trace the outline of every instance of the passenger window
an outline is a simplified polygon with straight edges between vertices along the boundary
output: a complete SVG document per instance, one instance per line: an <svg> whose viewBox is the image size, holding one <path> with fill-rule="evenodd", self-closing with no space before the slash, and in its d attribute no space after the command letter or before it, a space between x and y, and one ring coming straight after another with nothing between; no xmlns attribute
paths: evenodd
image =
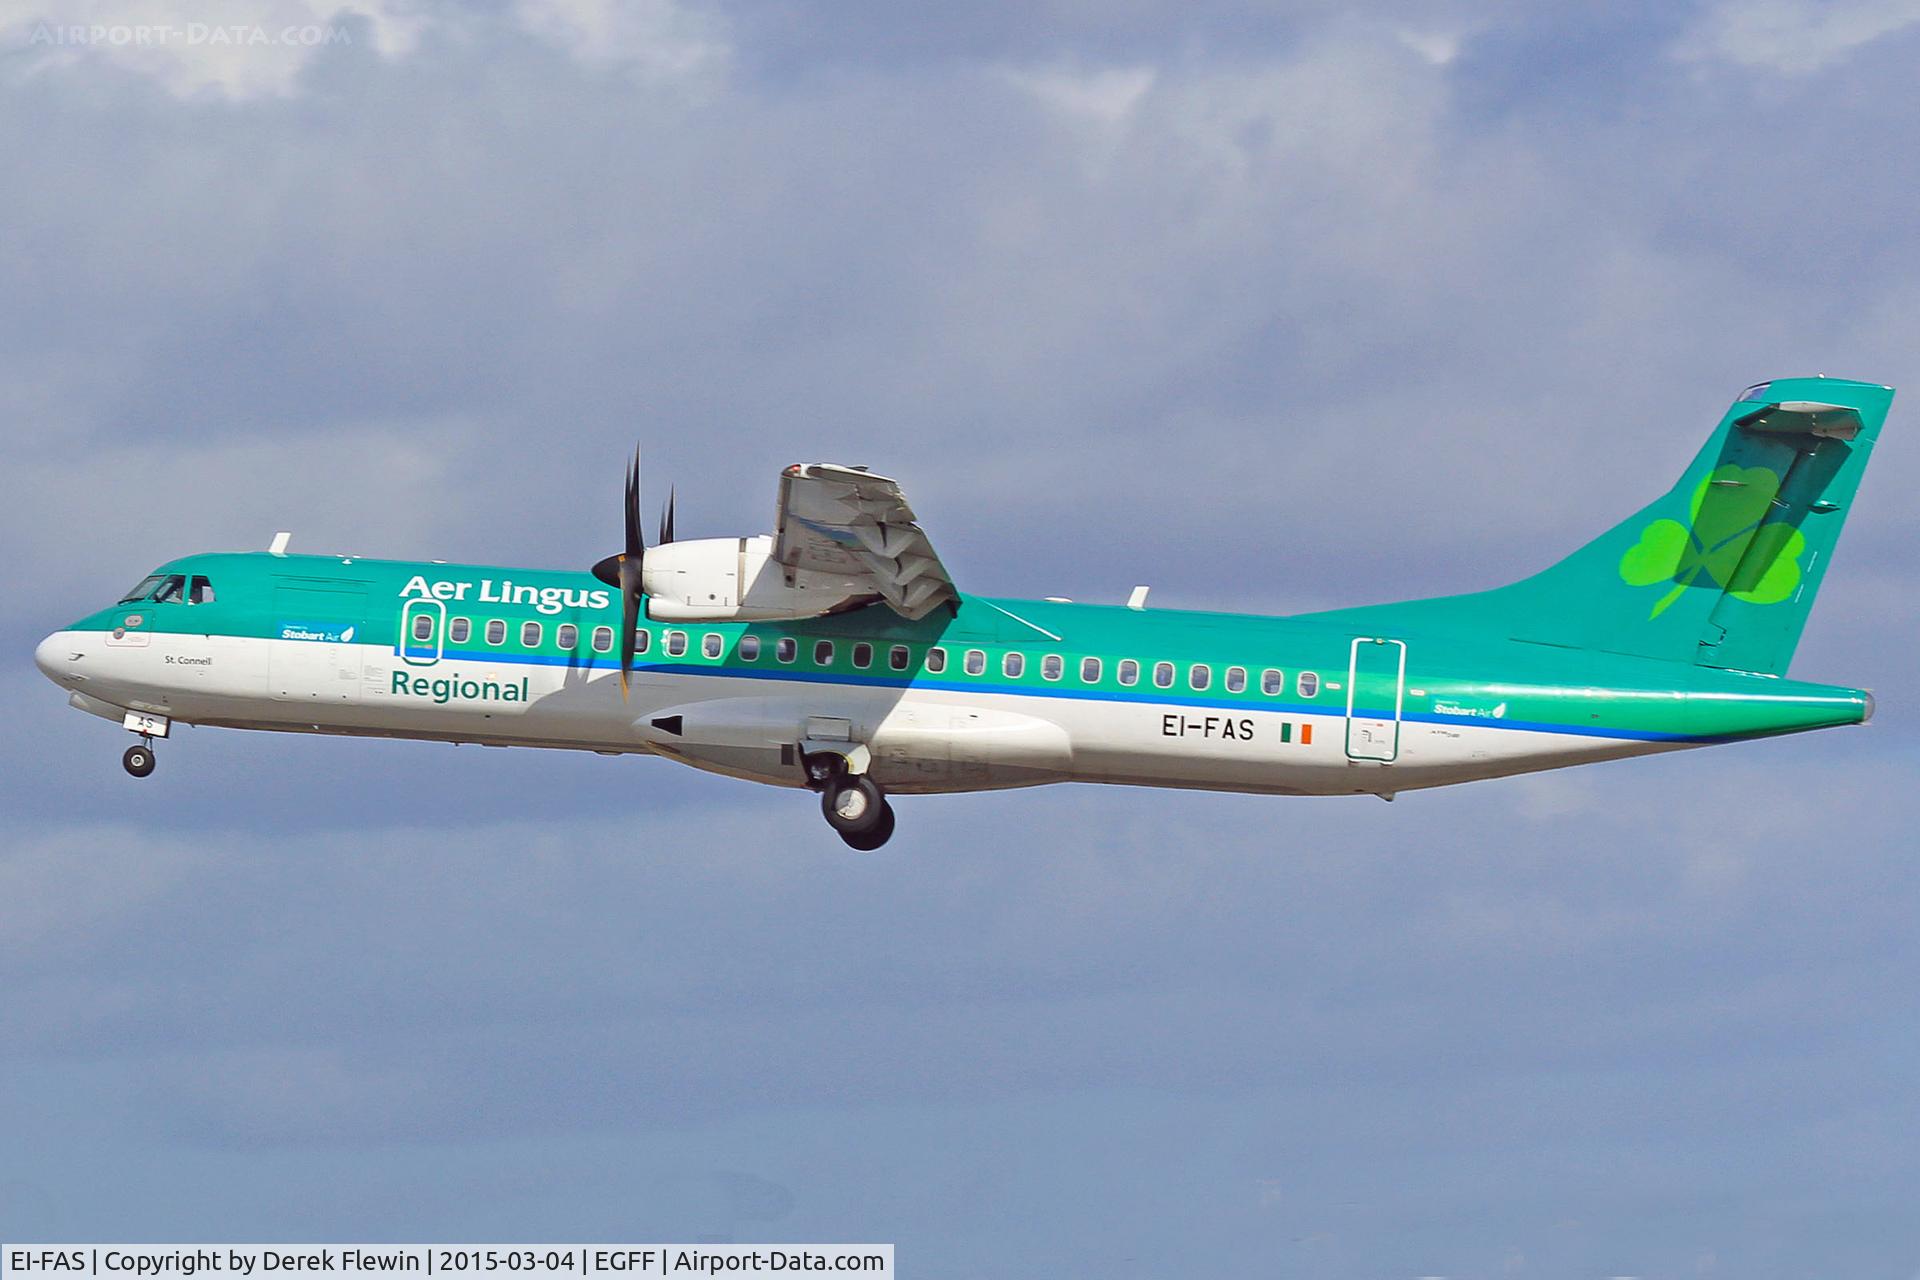
<svg viewBox="0 0 1920 1280"><path fill-rule="evenodd" d="M665 646L667 654L674 657L682 656L687 652L688 644L688 636L684 631L670 630L665 633Z"/></svg>
<svg viewBox="0 0 1920 1280"><path fill-rule="evenodd" d="M1153 675L1153 681L1156 687L1163 688L1168 688L1172 686L1174 678L1174 668L1171 662L1160 662L1155 664Z"/></svg>
<svg viewBox="0 0 1920 1280"><path fill-rule="evenodd" d="M782 663L792 663L797 655L797 641L791 637L781 636L776 643L776 659Z"/></svg>
<svg viewBox="0 0 1920 1280"><path fill-rule="evenodd" d="M864 642L854 644L852 655L853 665L857 668L865 669L871 665L873 653L871 644Z"/></svg>
<svg viewBox="0 0 1920 1280"><path fill-rule="evenodd" d="M188 596L188 603L194 605L214 603L215 593L208 577L196 575L192 578Z"/></svg>
<svg viewBox="0 0 1920 1280"><path fill-rule="evenodd" d="M756 661L759 655L761 645L760 638L755 634L749 633L741 636L737 646L737 653L741 661Z"/></svg>
<svg viewBox="0 0 1920 1280"><path fill-rule="evenodd" d="M536 621L528 621L523 624L521 631L521 645L530 648L539 646L542 638L542 624Z"/></svg>
<svg viewBox="0 0 1920 1280"><path fill-rule="evenodd" d="M1297 678L1297 686L1300 697L1311 698L1317 696L1319 682L1317 674L1313 672L1301 671Z"/></svg>
<svg viewBox="0 0 1920 1280"><path fill-rule="evenodd" d="M142 580L117 602L123 604L134 603L147 600L164 579L161 575L150 575Z"/></svg>
<svg viewBox="0 0 1920 1280"><path fill-rule="evenodd" d="M965 653L964 668L968 675L979 675L984 672L986 659L983 651L978 649L970 649Z"/></svg>
<svg viewBox="0 0 1920 1280"><path fill-rule="evenodd" d="M702 651L705 657L712 659L718 659L723 651L723 638L717 633L704 633L702 645Z"/></svg>
<svg viewBox="0 0 1920 1280"><path fill-rule="evenodd" d="M1226 674L1225 685L1228 692L1238 693L1245 690L1247 681L1247 673L1244 668L1236 666L1228 669Z"/></svg>
<svg viewBox="0 0 1920 1280"><path fill-rule="evenodd" d="M571 652L576 648L578 643L578 629L576 624L560 624L557 630L556 642L561 650Z"/></svg>
<svg viewBox="0 0 1920 1280"><path fill-rule="evenodd" d="M1100 659L1096 657L1087 657L1082 659L1080 667L1080 678L1083 683L1094 684L1100 682L1102 671L1102 664Z"/></svg>
<svg viewBox="0 0 1920 1280"><path fill-rule="evenodd" d="M415 614L412 625L412 633L414 641L423 642L430 641L433 633L433 617L428 613L423 611Z"/></svg>
<svg viewBox="0 0 1920 1280"><path fill-rule="evenodd" d="M1043 657L1042 664L1042 677L1048 680L1058 680L1063 672L1063 660L1059 654L1048 654Z"/></svg>
<svg viewBox="0 0 1920 1280"><path fill-rule="evenodd" d="M938 674L945 671L947 658L944 648L938 647L929 648L926 659L926 669L929 673Z"/></svg>
<svg viewBox="0 0 1920 1280"><path fill-rule="evenodd" d="M1018 679L1024 672L1024 655L1016 651L1010 651L1003 656L1003 673L1006 677Z"/></svg>
<svg viewBox="0 0 1920 1280"><path fill-rule="evenodd" d="M591 644L595 652L605 653L611 650L613 642L613 628L606 626L599 626L592 631Z"/></svg>
<svg viewBox="0 0 1920 1280"><path fill-rule="evenodd" d="M1203 664L1193 664L1189 670L1189 680L1191 688L1195 690L1204 690L1209 687L1211 678L1210 668Z"/></svg>
<svg viewBox="0 0 1920 1280"><path fill-rule="evenodd" d="M813 661L816 666L826 667L832 664L834 657L834 642L827 640L816 641L813 651Z"/></svg>
<svg viewBox="0 0 1920 1280"><path fill-rule="evenodd" d="M153 596L153 603L168 603L180 600L183 592L185 580L183 575L168 575Z"/></svg>
<svg viewBox="0 0 1920 1280"><path fill-rule="evenodd" d="M496 619L488 621L486 629L486 642L490 645L503 645L506 635L506 624L501 620Z"/></svg>
<svg viewBox="0 0 1920 1280"><path fill-rule="evenodd" d="M1139 663L1129 658L1118 663L1117 676L1120 684L1124 686L1132 686L1137 683L1139 676Z"/></svg>
<svg viewBox="0 0 1920 1280"><path fill-rule="evenodd" d="M636 655L646 653L650 650L651 636L650 631L644 628L636 627L634 634L634 651Z"/></svg>
<svg viewBox="0 0 1920 1280"><path fill-rule="evenodd" d="M910 663L910 651L906 645L895 645L890 648L889 655L889 667L896 671L905 671Z"/></svg>
<svg viewBox="0 0 1920 1280"><path fill-rule="evenodd" d="M464 643L470 638L471 624L470 619L463 617L457 617L450 620L448 631L448 641L457 644Z"/></svg>
<svg viewBox="0 0 1920 1280"><path fill-rule="evenodd" d="M1262 672L1261 685L1261 692L1268 696L1277 696L1284 692L1285 686L1285 677L1282 671L1275 669L1267 669Z"/></svg>

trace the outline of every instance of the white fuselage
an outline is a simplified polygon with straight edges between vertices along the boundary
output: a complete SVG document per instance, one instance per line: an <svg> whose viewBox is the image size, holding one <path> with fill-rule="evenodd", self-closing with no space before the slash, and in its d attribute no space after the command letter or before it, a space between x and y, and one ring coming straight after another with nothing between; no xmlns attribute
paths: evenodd
<svg viewBox="0 0 1920 1280"><path fill-rule="evenodd" d="M35 657L50 677L73 692L75 705L118 721L128 709L201 725L663 755L701 768L778 785L803 786L802 753L839 750L895 793L967 791L1077 781L1281 794L1381 794L1673 749L1681 744L1594 736L1497 723L1349 722L1339 682L1329 680L1325 709L1226 710L1172 690L1145 690L1139 698L968 690L963 676L902 687L802 677L776 668L755 676L637 666L626 698L609 668L448 657L415 666L388 646L222 636L65 631L48 637ZM1355 757L1383 754L1355 744L1357 732L1392 734L1391 761Z"/></svg>

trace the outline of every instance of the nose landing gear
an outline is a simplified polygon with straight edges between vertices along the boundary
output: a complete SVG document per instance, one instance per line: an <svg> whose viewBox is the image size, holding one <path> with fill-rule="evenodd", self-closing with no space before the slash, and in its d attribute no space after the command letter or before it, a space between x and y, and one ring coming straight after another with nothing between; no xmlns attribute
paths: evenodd
<svg viewBox="0 0 1920 1280"><path fill-rule="evenodd" d="M824 759L819 755L809 756L806 765L809 785L820 792L823 817L849 847L862 851L875 851L889 840L895 829L895 814L881 788L868 775L848 773L843 758L829 754Z"/></svg>
<svg viewBox="0 0 1920 1280"><path fill-rule="evenodd" d="M153 746L155 737L169 737L171 722L168 716L154 712L127 711L122 720L123 727L139 737L139 745L127 749L123 756L123 767L132 777L145 778L154 771L156 761Z"/></svg>
<svg viewBox="0 0 1920 1280"><path fill-rule="evenodd" d="M156 760L151 741L147 740L140 744L128 748L123 755L123 766L130 775L137 778L144 778L151 774L155 768Z"/></svg>

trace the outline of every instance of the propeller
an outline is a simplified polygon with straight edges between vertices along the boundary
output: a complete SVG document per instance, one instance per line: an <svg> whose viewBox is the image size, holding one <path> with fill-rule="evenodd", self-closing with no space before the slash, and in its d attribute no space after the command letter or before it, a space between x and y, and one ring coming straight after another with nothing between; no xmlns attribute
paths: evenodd
<svg viewBox="0 0 1920 1280"><path fill-rule="evenodd" d="M619 678L623 701L627 698L634 655L634 637L639 613L645 544L641 526L640 505L640 454L638 448L627 471L624 507L624 550L620 553L604 558L593 567L594 577L620 590L622 610ZM670 529L670 514L662 523Z"/></svg>
<svg viewBox="0 0 1920 1280"><path fill-rule="evenodd" d="M670 487L669 497L662 511L657 542L662 545L675 541L675 525L676 491L674 487Z"/></svg>

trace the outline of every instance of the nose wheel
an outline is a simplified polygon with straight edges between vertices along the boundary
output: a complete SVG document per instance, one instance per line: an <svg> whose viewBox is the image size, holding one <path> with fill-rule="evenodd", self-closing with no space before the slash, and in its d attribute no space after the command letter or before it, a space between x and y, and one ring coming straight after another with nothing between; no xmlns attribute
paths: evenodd
<svg viewBox="0 0 1920 1280"><path fill-rule="evenodd" d="M156 758L151 743L146 742L128 748L123 755L123 766L128 774L137 778L145 778L155 770Z"/></svg>
<svg viewBox="0 0 1920 1280"><path fill-rule="evenodd" d="M809 780L820 790L822 813L828 823L849 847L862 851L876 850L886 843L895 830L895 814L881 788L868 775L847 773L844 764L836 760L823 761L816 757L807 762Z"/></svg>

